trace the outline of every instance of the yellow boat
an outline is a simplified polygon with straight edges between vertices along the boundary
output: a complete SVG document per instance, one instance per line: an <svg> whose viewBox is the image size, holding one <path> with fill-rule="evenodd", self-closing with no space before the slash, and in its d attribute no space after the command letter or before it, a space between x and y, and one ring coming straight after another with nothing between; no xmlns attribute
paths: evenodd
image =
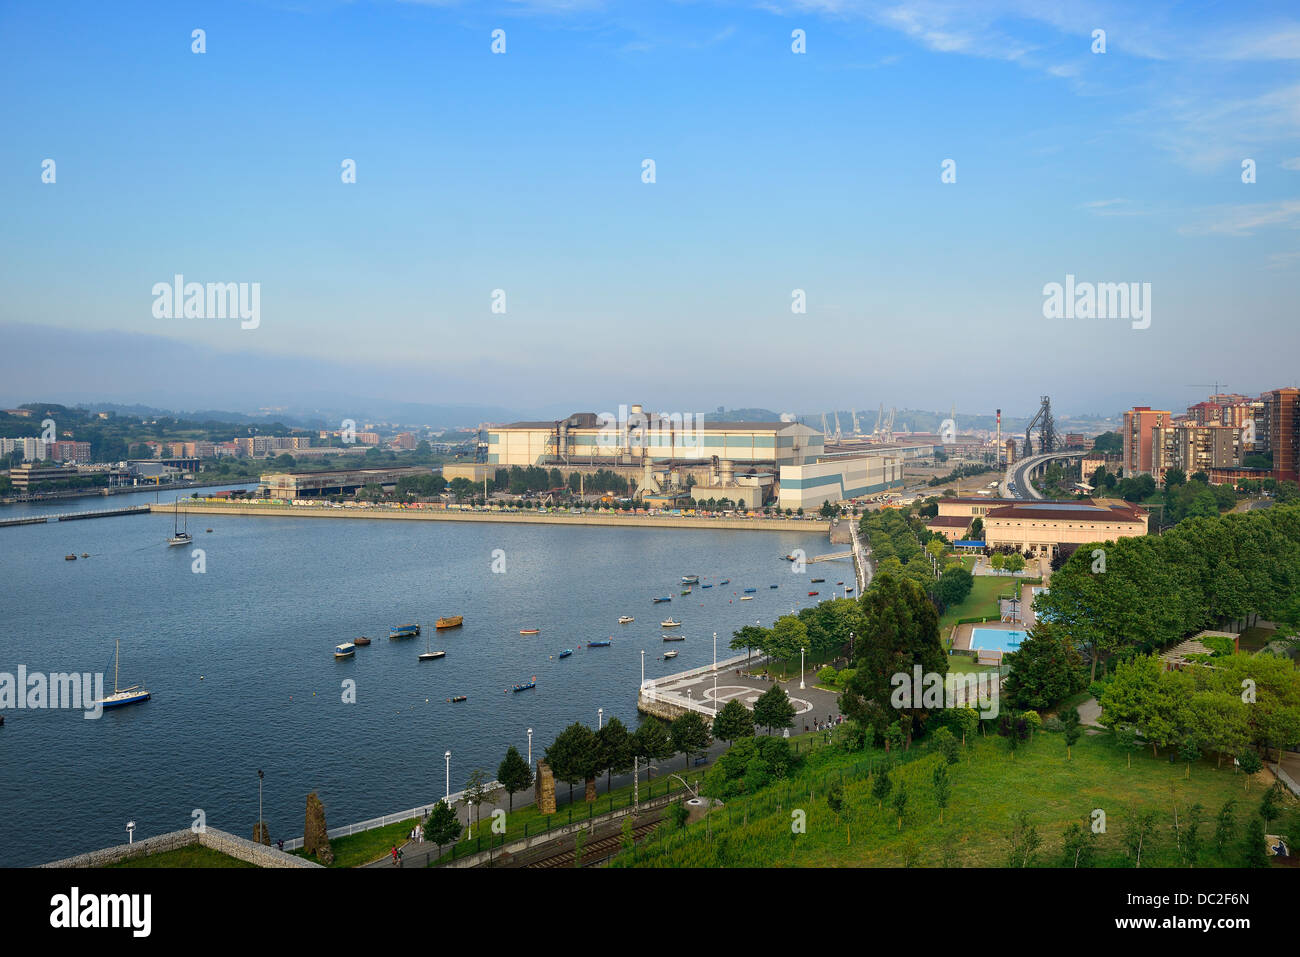
<svg viewBox="0 0 1300 957"><path fill-rule="evenodd" d="M441 630L461 626L463 623L463 616L457 616L441 617L437 619L435 628Z"/></svg>

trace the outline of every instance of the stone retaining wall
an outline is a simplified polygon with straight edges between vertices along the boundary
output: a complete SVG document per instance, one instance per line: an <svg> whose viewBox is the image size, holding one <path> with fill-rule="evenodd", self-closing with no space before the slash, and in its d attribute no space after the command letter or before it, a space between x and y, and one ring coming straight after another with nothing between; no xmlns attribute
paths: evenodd
<svg viewBox="0 0 1300 957"><path fill-rule="evenodd" d="M39 866L49 868L97 868L128 860L176 850L196 844L264 868L321 868L317 863L279 851L276 847L257 844L251 841L217 829L208 828L201 834L188 828L144 839L140 841L85 853Z"/></svg>

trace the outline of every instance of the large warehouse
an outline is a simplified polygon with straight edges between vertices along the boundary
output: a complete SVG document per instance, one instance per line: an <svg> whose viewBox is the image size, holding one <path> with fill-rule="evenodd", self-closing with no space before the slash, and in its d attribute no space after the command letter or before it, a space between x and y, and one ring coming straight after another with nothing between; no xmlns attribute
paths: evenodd
<svg viewBox="0 0 1300 957"><path fill-rule="evenodd" d="M774 467L814 460L823 453L823 434L798 423L772 422L713 422L692 415L644 413L640 405L620 408L620 414L575 413L564 420L515 423L487 430L487 463L503 466L640 465L670 460L728 460L738 465L765 464Z"/></svg>
<svg viewBox="0 0 1300 957"><path fill-rule="evenodd" d="M903 485L903 457L890 451L850 456L831 456L803 464L783 465L780 469L779 507L809 510L818 508L827 501L835 503L848 499L873 494Z"/></svg>
<svg viewBox="0 0 1300 957"><path fill-rule="evenodd" d="M1147 535L1149 514L1145 509L1119 500L1089 500L1009 502L1002 506L989 509L983 517L985 542L990 546L1008 545L1035 554L1053 554L1059 544L1081 544L1116 540L1123 537Z"/></svg>

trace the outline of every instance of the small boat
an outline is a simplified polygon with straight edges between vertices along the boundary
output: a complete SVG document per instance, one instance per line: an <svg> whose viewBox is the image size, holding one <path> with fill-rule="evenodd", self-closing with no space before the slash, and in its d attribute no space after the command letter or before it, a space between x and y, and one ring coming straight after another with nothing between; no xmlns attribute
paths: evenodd
<svg viewBox="0 0 1300 957"><path fill-rule="evenodd" d="M792 562L796 561L796 557L792 554L788 554L783 556L784 560Z"/></svg>
<svg viewBox="0 0 1300 957"><path fill-rule="evenodd" d="M587 643L587 647L609 647L613 643L607 639L602 640L595 640Z"/></svg>
<svg viewBox="0 0 1300 957"><path fill-rule="evenodd" d="M618 620L618 624L625 624L634 622L634 618L631 616L620 616Z"/></svg>
<svg viewBox="0 0 1300 957"><path fill-rule="evenodd" d="M457 615L458 616L441 617L437 619L435 626L438 630L463 626L463 616Z"/></svg>
<svg viewBox="0 0 1300 957"><path fill-rule="evenodd" d="M421 629L419 624L403 624L391 629L389 639L397 639L413 637L417 636L421 634Z"/></svg>
<svg viewBox="0 0 1300 957"><path fill-rule="evenodd" d="M536 686L535 680L527 681L529 682L514 685L512 690L516 693L535 688Z"/></svg>
<svg viewBox="0 0 1300 957"><path fill-rule="evenodd" d="M810 591L806 594L810 597L813 596L817 596L819 595L819 591Z"/></svg>
<svg viewBox="0 0 1300 957"><path fill-rule="evenodd" d="M688 588L681 591L680 594L682 596L687 596L692 594L692 589Z"/></svg>
<svg viewBox="0 0 1300 957"><path fill-rule="evenodd" d="M674 650L671 650L664 653L663 656L664 659L670 659L674 658L678 655L678 651Z"/></svg>
<svg viewBox="0 0 1300 957"><path fill-rule="evenodd" d="M682 623L671 618L661 622L661 628L667 628L680 627Z"/></svg>
<svg viewBox="0 0 1300 957"><path fill-rule="evenodd" d="M435 660L446 656L446 651L431 651L429 648L429 639L426 635L426 652L418 656L418 661L424 661Z"/></svg>
<svg viewBox="0 0 1300 957"><path fill-rule="evenodd" d="M352 644L359 646L367 646L371 644L371 639L365 636L361 636L354 640Z"/></svg>
<svg viewBox="0 0 1300 957"><path fill-rule="evenodd" d="M680 634L674 635L665 634L661 636L663 641L668 642L676 642L685 640L685 636Z"/></svg>
<svg viewBox="0 0 1300 957"><path fill-rule="evenodd" d="M467 700L467 696L463 695L458 695L448 699L451 702L463 702Z"/></svg>
<svg viewBox="0 0 1300 957"><path fill-rule="evenodd" d="M174 507L174 535L167 540L168 546L180 546L188 544L192 542L192 536L187 532L188 514L187 510L184 529L179 528L176 523L178 507L178 499Z"/></svg>
<svg viewBox="0 0 1300 957"><path fill-rule="evenodd" d="M69 554L65 556L65 560L69 561L73 561L77 560L77 556L74 554Z"/></svg>
<svg viewBox="0 0 1300 957"><path fill-rule="evenodd" d="M836 584L838 586L842 586L845 584L844 581L837 581Z"/></svg>
<svg viewBox="0 0 1300 957"><path fill-rule="evenodd" d="M122 706L149 700L151 696L150 692L138 686L132 686L126 689L120 689L118 685L120 650L120 641L116 641L115 646L114 692L97 702L103 709Z"/></svg>
<svg viewBox="0 0 1300 957"><path fill-rule="evenodd" d="M698 575L681 576L681 584L686 585L698 584L700 580Z"/></svg>
<svg viewBox="0 0 1300 957"><path fill-rule="evenodd" d="M354 656L355 652L355 644L352 642L346 642L336 646L334 650L334 658L339 659L346 658Z"/></svg>
<svg viewBox="0 0 1300 957"><path fill-rule="evenodd" d="M768 587L771 589L777 589L779 586L776 584L772 584Z"/></svg>
<svg viewBox="0 0 1300 957"><path fill-rule="evenodd" d="M847 593L855 591L853 586L846 586L845 590L846 592Z"/></svg>
<svg viewBox="0 0 1300 957"><path fill-rule="evenodd" d="M671 602L671 597L667 596L662 597L653 598L651 602L656 603Z"/></svg>
<svg viewBox="0 0 1300 957"><path fill-rule="evenodd" d="M519 630L519 635L534 635L539 634L539 629L532 628L530 629L523 629Z"/></svg>
<svg viewBox="0 0 1300 957"><path fill-rule="evenodd" d="M750 587L752 588L746 588L743 590L745 594L751 594L756 592L756 588Z"/></svg>
<svg viewBox="0 0 1300 957"><path fill-rule="evenodd" d="M822 578L812 578L810 583L824 583L826 579Z"/></svg>
<svg viewBox="0 0 1300 957"><path fill-rule="evenodd" d="M206 528L205 531L207 533L212 533L214 529L210 528Z"/></svg>
<svg viewBox="0 0 1300 957"><path fill-rule="evenodd" d="M85 558L90 558L89 553L85 553L83 552L80 557L84 559Z"/></svg>
<svg viewBox="0 0 1300 957"><path fill-rule="evenodd" d="M724 579L719 582L720 587L722 585L726 585L730 583L730 579Z"/></svg>
<svg viewBox="0 0 1300 957"><path fill-rule="evenodd" d="M557 657L561 659L569 657L573 654L573 649L564 649Z"/></svg>
<svg viewBox="0 0 1300 957"><path fill-rule="evenodd" d="M714 586L711 584L705 584L700 587L707 589L707 588L711 588Z"/></svg>
<svg viewBox="0 0 1300 957"><path fill-rule="evenodd" d="M740 598L741 601L751 601L755 598L751 595L745 595Z"/></svg>

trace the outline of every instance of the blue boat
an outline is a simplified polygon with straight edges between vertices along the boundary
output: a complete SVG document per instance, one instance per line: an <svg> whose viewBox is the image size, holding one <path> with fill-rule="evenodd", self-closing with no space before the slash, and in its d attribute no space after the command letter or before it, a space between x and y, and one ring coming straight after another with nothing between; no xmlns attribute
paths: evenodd
<svg viewBox="0 0 1300 957"><path fill-rule="evenodd" d="M519 692L532 689L536 687L535 680L530 680L529 682L515 685L513 687L513 692Z"/></svg>
<svg viewBox="0 0 1300 957"><path fill-rule="evenodd" d="M573 649L564 649L557 657L561 659L566 658L573 654Z"/></svg>
<svg viewBox="0 0 1300 957"><path fill-rule="evenodd" d="M730 583L730 579L724 579L719 582L719 585L726 585Z"/></svg>
<svg viewBox="0 0 1300 957"><path fill-rule="evenodd" d="M746 588L744 589L744 593L748 594L756 592L756 588Z"/></svg>
<svg viewBox="0 0 1300 957"><path fill-rule="evenodd" d="M122 689L118 687L120 648L120 640L115 643L114 692L96 702L101 708L106 709L123 706L150 700L151 693L137 685Z"/></svg>
<svg viewBox="0 0 1300 957"><path fill-rule="evenodd" d="M421 629L419 624L403 624L391 629L389 639L396 639L414 637L421 634Z"/></svg>
<svg viewBox="0 0 1300 957"><path fill-rule="evenodd" d="M681 584L686 585L697 584L700 580L698 575L681 576Z"/></svg>
<svg viewBox="0 0 1300 957"><path fill-rule="evenodd" d="M671 597L667 596L662 597L653 598L651 602L656 603L671 602Z"/></svg>
<svg viewBox="0 0 1300 957"><path fill-rule="evenodd" d="M613 643L609 640L596 640L588 643L588 647L609 647Z"/></svg>
<svg viewBox="0 0 1300 957"><path fill-rule="evenodd" d="M707 589L708 588L710 588L714 586L711 584L704 584L700 587Z"/></svg>

